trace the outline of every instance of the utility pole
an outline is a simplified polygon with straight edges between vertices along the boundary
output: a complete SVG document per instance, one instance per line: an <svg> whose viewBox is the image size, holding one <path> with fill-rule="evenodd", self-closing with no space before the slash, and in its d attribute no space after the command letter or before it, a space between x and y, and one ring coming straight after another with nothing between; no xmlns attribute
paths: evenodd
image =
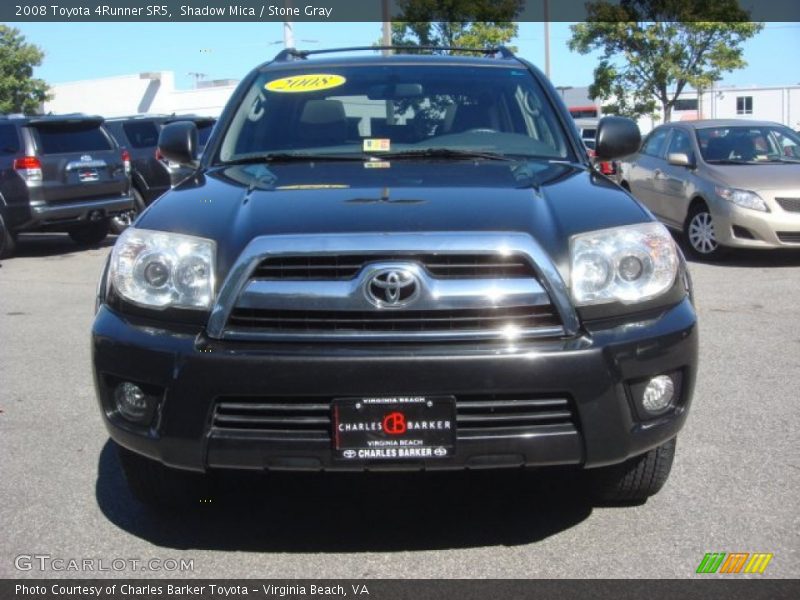
<svg viewBox="0 0 800 600"><path fill-rule="evenodd" d="M389 4L388 0L382 0L382 46L389 46L392 44L391 25L391 18L389 12ZM389 126L395 123L395 116L394 105L392 101L387 99L385 105L386 121ZM393 51L386 49L382 51L384 55L391 55Z"/></svg>
<svg viewBox="0 0 800 600"><path fill-rule="evenodd" d="M284 21L283 26L283 34L284 48L295 48L295 42L293 32L293 23L290 21ZM291 0L285 0L285 5L286 9L291 8Z"/></svg>
<svg viewBox="0 0 800 600"><path fill-rule="evenodd" d="M390 46L392 42L391 23L391 18L389 14L389 0L382 0L382 46ZM384 50L382 54L387 55L391 54L391 50Z"/></svg>
<svg viewBox="0 0 800 600"><path fill-rule="evenodd" d="M550 79L550 39L549 16L549 4L548 0L544 0L544 33L545 55L545 74L548 79Z"/></svg>

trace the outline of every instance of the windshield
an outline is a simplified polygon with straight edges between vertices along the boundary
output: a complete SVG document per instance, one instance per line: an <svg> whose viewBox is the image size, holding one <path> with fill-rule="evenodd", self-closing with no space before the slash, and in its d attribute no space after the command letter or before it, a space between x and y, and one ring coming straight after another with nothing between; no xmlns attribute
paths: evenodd
<svg viewBox="0 0 800 600"><path fill-rule="evenodd" d="M224 162L240 161L252 157L293 154L317 156L402 154L426 150L489 153L513 156L564 159L571 158L564 131L534 78L524 69L491 66L373 65L345 67L320 66L300 72L272 70L259 77L241 103L223 139L219 157Z"/></svg>
<svg viewBox="0 0 800 600"><path fill-rule="evenodd" d="M701 155L707 163L741 163L754 164L768 162L800 162L800 137L787 127L777 126L735 126L698 129L696 133Z"/></svg>

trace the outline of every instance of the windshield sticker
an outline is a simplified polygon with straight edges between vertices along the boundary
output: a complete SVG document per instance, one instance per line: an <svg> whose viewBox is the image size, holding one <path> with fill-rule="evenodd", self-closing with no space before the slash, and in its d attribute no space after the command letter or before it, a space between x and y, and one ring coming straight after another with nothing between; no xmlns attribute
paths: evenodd
<svg viewBox="0 0 800 600"><path fill-rule="evenodd" d="M364 163L364 168L369 169L382 169L391 167L391 163L388 161L383 161L371 160Z"/></svg>
<svg viewBox="0 0 800 600"><path fill-rule="evenodd" d="M391 140L384 138L368 138L363 140L363 151L367 152L382 151L390 151Z"/></svg>
<svg viewBox="0 0 800 600"><path fill-rule="evenodd" d="M328 74L307 74L305 75L294 76L277 79L269 82L265 85L265 89L272 92L287 93L304 93L328 89L340 86L346 82L346 78L340 75Z"/></svg>

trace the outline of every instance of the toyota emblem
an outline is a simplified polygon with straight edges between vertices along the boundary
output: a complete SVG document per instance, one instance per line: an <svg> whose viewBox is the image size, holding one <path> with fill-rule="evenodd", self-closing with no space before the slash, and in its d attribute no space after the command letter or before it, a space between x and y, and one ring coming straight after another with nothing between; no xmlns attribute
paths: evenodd
<svg viewBox="0 0 800 600"><path fill-rule="evenodd" d="M357 453L355 450L348 449L343 451L343 456L348 459L356 457Z"/></svg>
<svg viewBox="0 0 800 600"><path fill-rule="evenodd" d="M367 298L374 305L380 307L401 307L413 301L419 295L420 285L416 275L410 270L399 268L386 268L377 271L368 280L365 290Z"/></svg>

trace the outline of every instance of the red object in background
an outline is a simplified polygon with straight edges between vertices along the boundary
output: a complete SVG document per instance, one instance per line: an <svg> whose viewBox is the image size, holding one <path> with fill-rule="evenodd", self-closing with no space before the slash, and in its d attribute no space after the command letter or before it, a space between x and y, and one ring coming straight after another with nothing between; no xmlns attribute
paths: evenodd
<svg viewBox="0 0 800 600"><path fill-rule="evenodd" d="M615 175L617 170L616 169L616 163L612 161L602 161L594 163L596 168L604 175ZM589 158L593 158L596 156L596 152L594 150L587 148L586 150Z"/></svg>
<svg viewBox="0 0 800 600"><path fill-rule="evenodd" d="M600 172L605 175L612 175L616 174L616 164L612 161L601 161L598 165Z"/></svg>
<svg viewBox="0 0 800 600"><path fill-rule="evenodd" d="M14 160L13 167L15 170L32 169L41 169L41 163L38 157L30 156L25 156Z"/></svg>

